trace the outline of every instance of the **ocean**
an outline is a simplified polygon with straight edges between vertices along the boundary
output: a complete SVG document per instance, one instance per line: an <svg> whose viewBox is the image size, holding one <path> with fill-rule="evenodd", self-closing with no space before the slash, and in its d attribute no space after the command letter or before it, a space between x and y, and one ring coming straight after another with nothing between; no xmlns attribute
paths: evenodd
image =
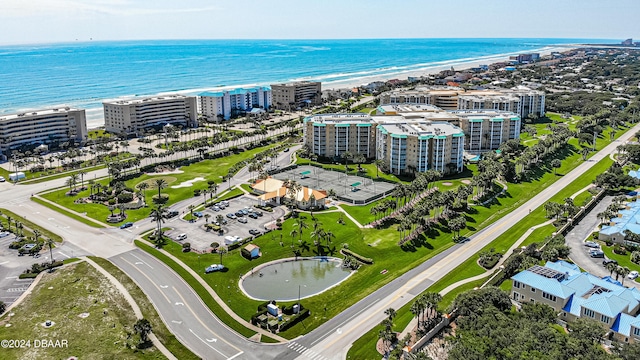
<svg viewBox="0 0 640 360"><path fill-rule="evenodd" d="M342 84L365 83L376 77L400 77L404 74L444 66L458 66L475 61L491 62L517 52L542 51L565 44L602 42L604 40L574 39L362 39L356 40L204 40L91 42L12 46L0 46L0 114L65 105L87 109L88 128L102 126L102 101L108 99L175 93L193 95L205 90L245 87L298 80L323 81L323 88L338 87Z"/></svg>

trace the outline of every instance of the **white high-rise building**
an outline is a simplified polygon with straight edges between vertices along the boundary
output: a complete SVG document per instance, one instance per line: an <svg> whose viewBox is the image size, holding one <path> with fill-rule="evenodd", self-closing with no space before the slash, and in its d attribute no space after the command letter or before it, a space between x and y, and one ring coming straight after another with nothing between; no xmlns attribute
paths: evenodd
<svg viewBox="0 0 640 360"><path fill-rule="evenodd" d="M59 143L71 140L82 142L86 141L87 135L86 115L84 109L77 109L66 107L4 115L0 115L0 149L4 155L10 156L11 150L17 149L23 147L37 146L43 144Z"/></svg>
<svg viewBox="0 0 640 360"><path fill-rule="evenodd" d="M272 93L270 87L257 87L255 88L245 89L241 88L228 91L218 92L204 92L199 94L200 113L210 121L216 121L220 115L226 120L236 116L240 112L250 112L255 108L267 110L271 107L272 101Z"/></svg>
<svg viewBox="0 0 640 360"><path fill-rule="evenodd" d="M118 100L103 103L105 124L105 131L116 133L136 134L141 131L151 127L163 126L168 124L175 125L181 125L185 127L197 127L197 102L196 97L177 95L169 95L127 100Z"/></svg>

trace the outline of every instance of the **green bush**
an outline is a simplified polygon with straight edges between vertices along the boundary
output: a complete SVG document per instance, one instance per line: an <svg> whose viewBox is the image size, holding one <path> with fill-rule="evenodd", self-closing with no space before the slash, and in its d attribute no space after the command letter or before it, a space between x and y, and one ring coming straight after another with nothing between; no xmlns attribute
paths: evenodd
<svg viewBox="0 0 640 360"><path fill-rule="evenodd" d="M349 255L353 257L357 260L363 263L368 264L373 264L373 259L362 256L348 249L344 248L340 251L345 255Z"/></svg>
<svg viewBox="0 0 640 360"><path fill-rule="evenodd" d="M133 199L133 194L131 193L125 192L121 192L117 197L118 203L127 203L132 201Z"/></svg>

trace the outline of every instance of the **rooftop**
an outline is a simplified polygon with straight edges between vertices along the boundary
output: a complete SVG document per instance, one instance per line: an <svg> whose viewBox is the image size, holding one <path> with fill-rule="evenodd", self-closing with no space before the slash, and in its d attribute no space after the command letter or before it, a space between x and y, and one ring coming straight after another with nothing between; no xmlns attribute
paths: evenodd
<svg viewBox="0 0 640 360"><path fill-rule="evenodd" d="M0 121L17 119L22 118L36 116L42 116L61 113L65 113L73 111L80 111L81 109L66 107L61 108L43 109L44 110L27 111L18 113L3 115L0 116Z"/></svg>
<svg viewBox="0 0 640 360"><path fill-rule="evenodd" d="M198 96L213 97L221 97L226 95L224 94L235 95L243 95L249 93L255 93L260 90L265 91L271 91L270 87L254 87L249 89L242 88L238 88L230 90L213 92L211 91L207 91L199 93Z"/></svg>
<svg viewBox="0 0 640 360"><path fill-rule="evenodd" d="M604 235L623 234L627 229L637 234L640 234L640 202L637 198L636 201L628 202L625 209L619 211L618 216L611 219L610 221L610 225L603 225L600 231Z"/></svg>
<svg viewBox="0 0 640 360"><path fill-rule="evenodd" d="M154 102L161 102L169 100L175 100L182 99L193 98L192 96L188 96L176 94L177 95L169 95L148 97L136 98L129 99L108 101L104 101L103 104L124 105L134 104L138 104Z"/></svg>

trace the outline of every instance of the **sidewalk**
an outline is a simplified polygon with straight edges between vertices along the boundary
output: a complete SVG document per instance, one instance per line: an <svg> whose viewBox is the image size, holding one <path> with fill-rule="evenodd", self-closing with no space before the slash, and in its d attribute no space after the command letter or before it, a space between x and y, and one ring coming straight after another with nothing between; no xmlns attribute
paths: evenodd
<svg viewBox="0 0 640 360"><path fill-rule="evenodd" d="M116 278L103 268L99 265L87 257L83 257L84 260L91 265L109 280L124 297L129 304L132 308L136 317L140 319L144 318L138 305L123 284L119 282ZM149 338L152 342L164 356L171 360L178 360L157 338L153 332L149 333Z"/></svg>
<svg viewBox="0 0 640 360"><path fill-rule="evenodd" d="M260 334L277 340L284 343L289 342L289 340L254 325L248 322L236 314L218 295L202 277L176 257L170 253L163 249L156 249L158 250L175 262L196 279L211 295L214 299L223 309L226 312L242 325ZM151 247L155 247L155 245L139 237L138 240ZM233 329L229 328L231 331L235 331Z"/></svg>

